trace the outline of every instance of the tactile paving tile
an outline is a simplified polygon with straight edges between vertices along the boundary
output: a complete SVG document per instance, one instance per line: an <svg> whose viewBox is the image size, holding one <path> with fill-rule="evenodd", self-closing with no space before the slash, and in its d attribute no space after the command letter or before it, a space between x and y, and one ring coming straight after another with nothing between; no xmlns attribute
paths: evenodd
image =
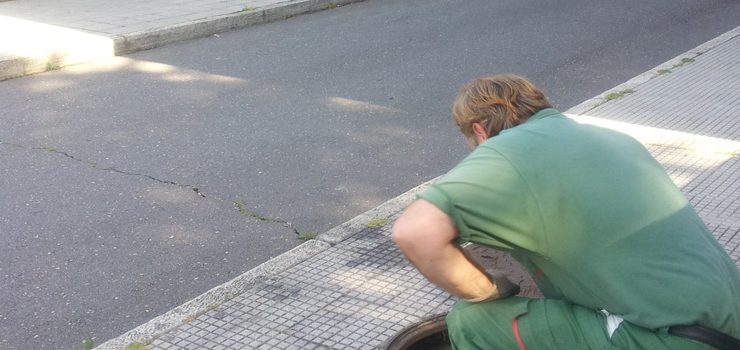
<svg viewBox="0 0 740 350"><path fill-rule="evenodd" d="M692 204L700 215L705 221L733 225L740 225L740 157L732 157L706 171L691 182L685 186L685 191Z"/></svg>
<svg viewBox="0 0 740 350"><path fill-rule="evenodd" d="M628 94L620 99L606 103L587 112L591 116L702 135L740 141L740 119L737 114L740 109L740 69L736 69L740 63L737 58L740 51L740 37L736 37L723 45L694 58L694 61L675 68L669 73L654 78L636 88L634 93Z"/></svg>
<svg viewBox="0 0 740 350"><path fill-rule="evenodd" d="M722 245L740 269L740 225L731 226L722 224L717 224L709 222L707 225L713 233L718 242Z"/></svg>
<svg viewBox="0 0 740 350"><path fill-rule="evenodd" d="M195 320L155 340L151 346L156 349L167 349L171 348L182 349L209 349L224 346L228 349L255 349L279 339L288 339L292 329L312 322L311 318L331 303L342 297L341 293L317 287L305 288L301 285L281 280L269 280L256 287L252 292L242 294L219 307L200 316ZM312 341L308 340L299 342L302 349ZM219 328L218 332L208 333L204 330ZM290 343L281 343L283 347L275 348L290 348Z"/></svg>
<svg viewBox="0 0 740 350"><path fill-rule="evenodd" d="M730 158L729 156L719 157L707 157L690 149L673 147L654 144L645 145L654 158L660 163L677 186L688 195L688 191L692 189L697 179L704 177L713 169L720 166Z"/></svg>
<svg viewBox="0 0 740 350"><path fill-rule="evenodd" d="M707 221L740 223L740 170L740 158L727 156L723 157L707 157L689 150L651 145L647 147L653 155L664 167L669 175L686 196L703 219Z"/></svg>

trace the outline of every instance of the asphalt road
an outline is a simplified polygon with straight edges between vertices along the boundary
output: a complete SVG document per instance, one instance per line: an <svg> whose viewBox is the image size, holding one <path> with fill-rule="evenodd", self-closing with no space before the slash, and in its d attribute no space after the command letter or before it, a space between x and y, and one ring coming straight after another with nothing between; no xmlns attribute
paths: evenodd
<svg viewBox="0 0 740 350"><path fill-rule="evenodd" d="M0 349L76 349L90 335L100 344L301 243L295 233L323 232L447 170L466 154L466 146L450 119L449 105L460 85L479 75L501 72L523 73L547 91L554 105L564 110L739 25L740 1L488 1L370 1L143 52L133 55L0 83Z"/></svg>

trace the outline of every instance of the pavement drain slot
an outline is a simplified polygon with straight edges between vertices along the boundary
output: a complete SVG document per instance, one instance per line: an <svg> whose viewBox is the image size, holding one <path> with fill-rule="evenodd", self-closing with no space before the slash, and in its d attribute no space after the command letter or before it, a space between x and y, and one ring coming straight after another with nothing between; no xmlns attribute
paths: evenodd
<svg viewBox="0 0 740 350"><path fill-rule="evenodd" d="M419 322L405 328L398 333L379 349L390 350L450 350L451 346L447 331L447 325L445 320L446 314L440 314L425 319Z"/></svg>

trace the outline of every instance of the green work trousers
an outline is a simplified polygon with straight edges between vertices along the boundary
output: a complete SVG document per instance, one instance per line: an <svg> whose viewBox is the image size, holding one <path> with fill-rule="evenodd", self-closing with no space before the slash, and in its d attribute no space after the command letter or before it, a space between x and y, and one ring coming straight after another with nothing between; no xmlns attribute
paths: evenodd
<svg viewBox="0 0 740 350"><path fill-rule="evenodd" d="M510 297L504 299L474 304L462 300L457 302L447 317L448 330L453 349L467 350L478 349L492 350L501 349L566 349L571 350L594 349L629 349L712 350L710 346L685 338L669 335L665 329L653 331L623 321L610 338L607 332L606 317L602 312L554 299L531 299L519 297Z"/></svg>

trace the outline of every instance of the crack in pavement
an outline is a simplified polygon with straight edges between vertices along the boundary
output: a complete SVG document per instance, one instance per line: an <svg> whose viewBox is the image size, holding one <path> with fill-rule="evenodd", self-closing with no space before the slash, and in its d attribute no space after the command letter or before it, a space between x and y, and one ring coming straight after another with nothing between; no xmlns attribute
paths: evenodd
<svg viewBox="0 0 740 350"><path fill-rule="evenodd" d="M147 174L136 173L123 170L113 167L100 167L94 162L81 159L64 151L51 147L30 147L0 140L0 145L4 145L27 150L41 150L60 155L72 160L79 162L97 170L108 171L128 176L137 176L146 178L163 184L172 185L191 190L201 197L206 199L206 195L197 187L191 185L183 184L173 181L160 179ZM245 216L256 220L280 224L285 227L293 231L299 237L302 233L294 227L292 223L286 220L268 217L247 209L245 204L239 199L232 201L234 206L242 216ZM223 199L216 197L210 197L213 199L224 201Z"/></svg>
<svg viewBox="0 0 740 350"><path fill-rule="evenodd" d="M114 167L99 167L97 163L81 159L64 151L59 150L53 147L28 147L23 145L0 140L0 145L5 145L17 148L29 150L43 150L52 153L61 155L65 157L84 164L92 168L97 170L114 172L120 174L130 176L137 176L144 177L163 184L174 185L183 188L189 189L195 192L199 197L206 198L205 194L201 192L199 188L191 185L183 184L174 181L164 180L155 177L147 174L136 173L118 169Z"/></svg>
<svg viewBox="0 0 740 350"><path fill-rule="evenodd" d="M255 219L261 221L283 224L283 226L290 229L297 235L302 235L290 222L279 218L273 218L264 216L248 209L247 209L245 204L239 199L233 201L233 204L238 211L241 215Z"/></svg>
<svg viewBox="0 0 740 350"><path fill-rule="evenodd" d="M84 160L76 157L64 151L59 150L52 147L31 147L32 150L44 150L48 152L58 154L87 165L97 170L113 172L129 176L137 176L144 177L157 182L164 184L174 185L183 188L189 189L195 192L199 197L205 198L206 196L198 188L191 185L183 184L174 181L164 180L155 177L147 174L136 173L122 170L112 167L100 167L94 162Z"/></svg>

